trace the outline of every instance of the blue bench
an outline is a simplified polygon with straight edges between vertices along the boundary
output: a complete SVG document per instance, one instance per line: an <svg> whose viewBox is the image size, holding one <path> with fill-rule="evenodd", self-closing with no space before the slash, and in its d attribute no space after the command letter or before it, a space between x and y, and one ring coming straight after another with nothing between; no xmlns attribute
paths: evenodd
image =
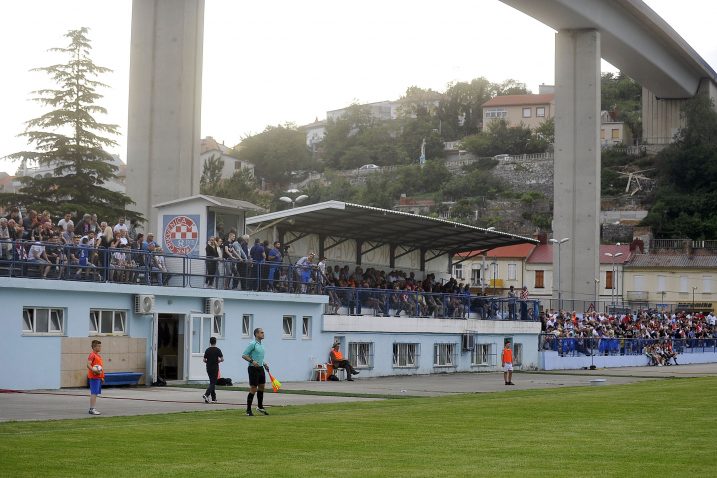
<svg viewBox="0 0 717 478"><path fill-rule="evenodd" d="M137 385L140 379L144 374L137 372L109 372L105 374L105 380L102 386L134 385Z"/></svg>

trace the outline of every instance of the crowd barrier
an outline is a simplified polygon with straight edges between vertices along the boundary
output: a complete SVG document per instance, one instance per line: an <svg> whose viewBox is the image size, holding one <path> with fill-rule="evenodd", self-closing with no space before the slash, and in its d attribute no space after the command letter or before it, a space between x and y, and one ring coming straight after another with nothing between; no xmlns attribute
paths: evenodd
<svg viewBox="0 0 717 478"><path fill-rule="evenodd" d="M96 248L78 245L65 245L51 242L11 241L0 241L0 276L65 280L141 284L158 286L286 292L304 294L324 294L318 276L316 267L308 268L285 264L253 263L200 256L189 256L152 252L128 248ZM29 259L31 246L35 245L44 246L48 259Z"/></svg>
<svg viewBox="0 0 717 478"><path fill-rule="evenodd" d="M670 343L677 354L717 352L717 338L698 338L676 339L669 338L653 339L626 338L616 337L589 338L573 337L557 337L553 334L540 334L538 343L540 351L557 351L560 356L601 355L642 355L646 347L658 344L664 345Z"/></svg>
<svg viewBox="0 0 717 478"><path fill-rule="evenodd" d="M431 293L420 291L393 289L359 288L344 288L328 286L324 288L329 297L325 312L330 315L334 314L357 315L426 317L463 319L472 318L496 320L513 320L534 321L539 320L539 300L522 300L514 298L469 295L465 294Z"/></svg>

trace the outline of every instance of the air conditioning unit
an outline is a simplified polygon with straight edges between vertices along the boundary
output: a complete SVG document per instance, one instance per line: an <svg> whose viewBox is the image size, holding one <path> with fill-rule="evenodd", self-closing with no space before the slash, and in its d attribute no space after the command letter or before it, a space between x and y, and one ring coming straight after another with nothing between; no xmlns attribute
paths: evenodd
<svg viewBox="0 0 717 478"><path fill-rule="evenodd" d="M205 303L204 312L207 314L216 315L220 315L224 313L224 300L221 298L206 298Z"/></svg>
<svg viewBox="0 0 717 478"><path fill-rule="evenodd" d="M473 351L475 348L475 335L473 334L463 334L462 337L462 351Z"/></svg>
<svg viewBox="0 0 717 478"><path fill-rule="evenodd" d="M134 296L134 309L135 313L140 314L150 314L153 312L155 301L155 295L146 295L140 294Z"/></svg>

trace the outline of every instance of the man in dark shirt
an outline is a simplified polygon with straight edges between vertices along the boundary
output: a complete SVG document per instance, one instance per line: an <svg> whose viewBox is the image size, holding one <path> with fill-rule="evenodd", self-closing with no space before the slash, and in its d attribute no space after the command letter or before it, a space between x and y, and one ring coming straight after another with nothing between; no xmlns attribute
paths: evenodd
<svg viewBox="0 0 717 478"><path fill-rule="evenodd" d="M205 393L202 397L206 403L210 403L210 395L211 397L211 403L217 403L215 388L219 373L219 363L224 361L222 352L216 345L216 337L210 337L210 346L205 351L203 360L206 364L206 368L209 379L209 385Z"/></svg>

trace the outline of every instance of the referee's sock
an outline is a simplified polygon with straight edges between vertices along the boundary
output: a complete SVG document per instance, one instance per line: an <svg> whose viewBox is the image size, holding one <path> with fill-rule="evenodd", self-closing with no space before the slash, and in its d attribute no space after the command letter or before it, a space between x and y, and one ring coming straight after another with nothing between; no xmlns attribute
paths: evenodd
<svg viewBox="0 0 717 478"><path fill-rule="evenodd" d="M257 391L256 395L257 395L258 404L258 408L262 408L263 410L263 398L264 392L262 391Z"/></svg>
<svg viewBox="0 0 717 478"><path fill-rule="evenodd" d="M254 396L254 395L255 394L250 392L247 397L247 411L250 411Z"/></svg>

